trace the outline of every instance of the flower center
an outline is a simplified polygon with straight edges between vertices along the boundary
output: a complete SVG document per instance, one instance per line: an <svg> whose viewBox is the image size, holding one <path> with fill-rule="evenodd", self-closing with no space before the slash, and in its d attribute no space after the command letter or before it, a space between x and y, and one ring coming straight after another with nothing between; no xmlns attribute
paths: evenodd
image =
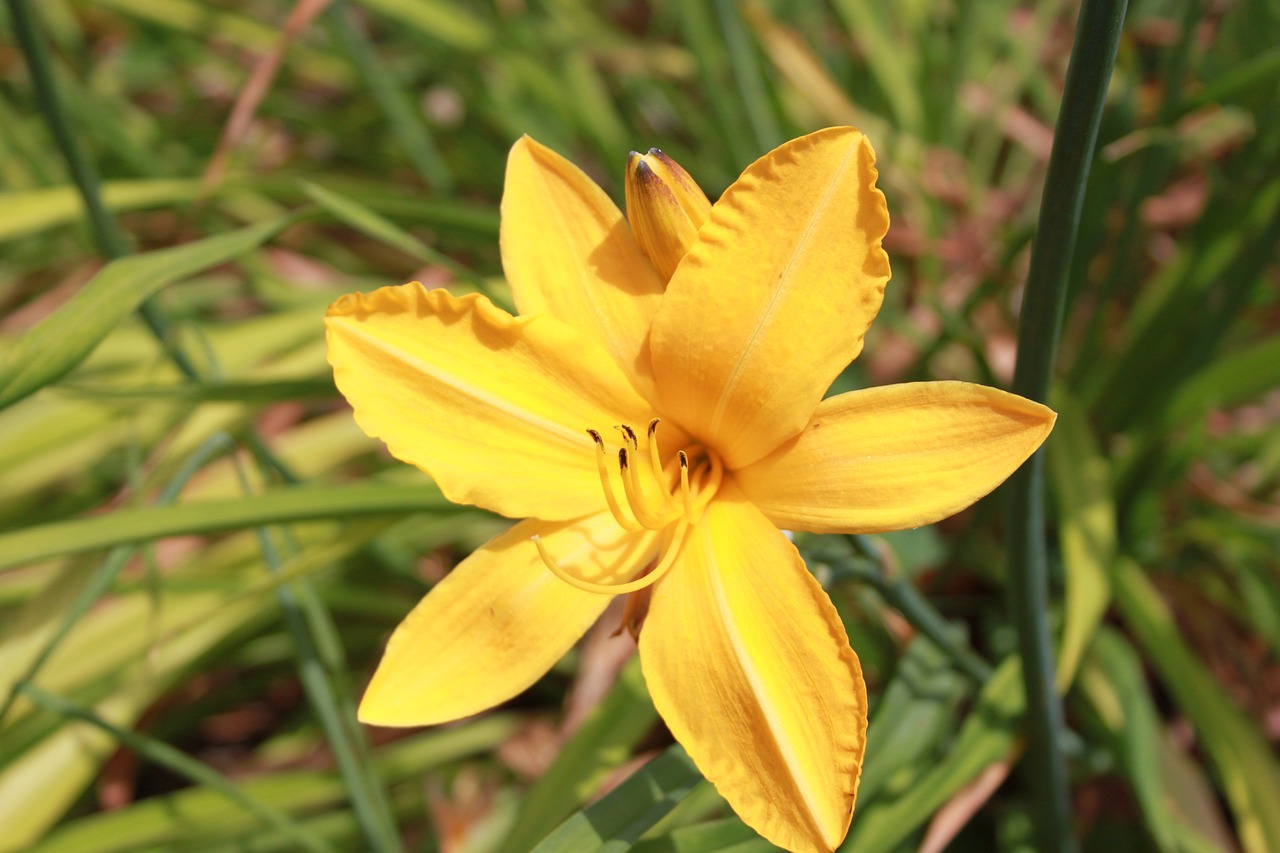
<svg viewBox="0 0 1280 853"><path fill-rule="evenodd" d="M689 527L698 521L723 480L724 468L718 454L696 443L678 451L673 459L663 462L656 436L660 418L649 422L646 432L647 451L642 452L636 431L628 424L617 425L623 441L614 461L599 431L586 430L596 447L597 466L606 503L618 524L628 531L648 530L661 531L664 540L660 556L649 572L631 581L614 584L597 583L575 575L556 561L536 535L533 540L543 561L556 576L578 589L612 595L635 591L653 584L671 568L682 546ZM621 481L625 510L614 486L614 470Z"/></svg>

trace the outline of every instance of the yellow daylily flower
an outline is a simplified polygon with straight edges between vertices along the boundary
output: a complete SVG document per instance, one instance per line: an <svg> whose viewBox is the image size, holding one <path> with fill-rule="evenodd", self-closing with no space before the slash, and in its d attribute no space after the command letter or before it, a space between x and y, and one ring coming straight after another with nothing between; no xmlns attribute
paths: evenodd
<svg viewBox="0 0 1280 853"><path fill-rule="evenodd" d="M342 297L327 313L329 361L362 429L385 442L393 455L430 473L448 498L523 520L464 560L408 616L393 635L359 709L362 721L395 727L439 723L483 711L527 689L577 641L616 594L629 593L643 671L657 709L697 765L744 821L777 846L796 851L831 851L842 841L850 824L864 750L867 701L861 670L836 610L782 530L875 533L928 524L964 508L997 486L1044 441L1056 416L1042 405L1004 392L961 382L924 382L860 390L823 399L832 380L858 354L891 272L881 241L889 224L869 142L854 128L831 128L789 142L750 165L693 230L631 206L634 231L658 224L657 243L641 247L617 206L574 165L526 136L510 151L502 209L501 251L519 315L512 316L478 295L458 297L415 283Z"/></svg>

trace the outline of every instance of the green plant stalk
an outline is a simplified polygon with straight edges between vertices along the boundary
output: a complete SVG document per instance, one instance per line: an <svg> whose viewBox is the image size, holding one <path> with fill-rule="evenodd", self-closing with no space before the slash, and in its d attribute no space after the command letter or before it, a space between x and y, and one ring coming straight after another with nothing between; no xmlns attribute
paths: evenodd
<svg viewBox="0 0 1280 853"><path fill-rule="evenodd" d="M1070 268L1090 166L1128 0L1085 0L1081 10L1052 148L1020 320L1013 391L1031 399L1046 401L1063 321ZM1044 452L1042 448L1011 477L1007 488L1006 543L1009 595L1013 621L1017 629L1027 703L1028 759L1024 766L1034 769L1030 777L1039 850L1075 850L1066 762L1060 746L1064 724L1062 706L1055 687L1053 650L1049 622L1047 550L1044 525Z"/></svg>
<svg viewBox="0 0 1280 853"><path fill-rule="evenodd" d="M334 849L326 842L287 815L251 796L207 765L156 739L114 725L93 712L61 696L47 692L32 684L24 684L20 691L41 706L64 717L79 720L99 728L127 747L148 759L162 765L195 783L216 791L260 820L293 840L303 849L317 853L331 853Z"/></svg>
<svg viewBox="0 0 1280 853"><path fill-rule="evenodd" d="M871 585L889 605L895 608L910 624L931 641L949 657L959 670L978 684L985 684L993 675L993 668L970 645L957 635L957 631L933 605L909 580L901 577L891 578L886 572L882 561L863 536L849 535L854 546L866 559L866 565L851 563L847 569L852 576Z"/></svg>

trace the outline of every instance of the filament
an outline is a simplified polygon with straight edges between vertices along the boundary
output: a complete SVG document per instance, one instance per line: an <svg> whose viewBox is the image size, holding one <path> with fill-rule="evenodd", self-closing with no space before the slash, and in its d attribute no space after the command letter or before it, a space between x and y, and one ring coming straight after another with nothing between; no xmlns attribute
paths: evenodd
<svg viewBox="0 0 1280 853"><path fill-rule="evenodd" d="M682 546L689 527L688 523L682 520L677 526L671 540L661 558L651 571L631 581L614 584L608 584L589 581L574 575L558 563L543 544L539 535L531 537L543 562L556 577L575 588L588 592L612 595L623 594L646 588L654 583L667 573L672 566Z"/></svg>
<svg viewBox="0 0 1280 853"><path fill-rule="evenodd" d="M625 530L634 531L642 529L638 523L625 517L614 493L608 469L607 454L604 443L600 435L596 430L588 429L587 432L591 437L596 446L597 454L597 467L608 507L618 524Z"/></svg>

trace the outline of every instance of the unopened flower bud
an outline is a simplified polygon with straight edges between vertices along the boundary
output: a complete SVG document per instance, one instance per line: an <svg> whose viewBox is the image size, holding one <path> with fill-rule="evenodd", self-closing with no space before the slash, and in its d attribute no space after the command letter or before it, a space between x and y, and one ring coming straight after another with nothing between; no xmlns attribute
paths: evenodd
<svg viewBox="0 0 1280 853"><path fill-rule="evenodd" d="M625 183L627 216L638 244L665 282L670 279L680 261L692 246L699 230L710 214L711 203L692 177L673 160L657 148L653 148L643 155L633 151L629 154Z"/></svg>

